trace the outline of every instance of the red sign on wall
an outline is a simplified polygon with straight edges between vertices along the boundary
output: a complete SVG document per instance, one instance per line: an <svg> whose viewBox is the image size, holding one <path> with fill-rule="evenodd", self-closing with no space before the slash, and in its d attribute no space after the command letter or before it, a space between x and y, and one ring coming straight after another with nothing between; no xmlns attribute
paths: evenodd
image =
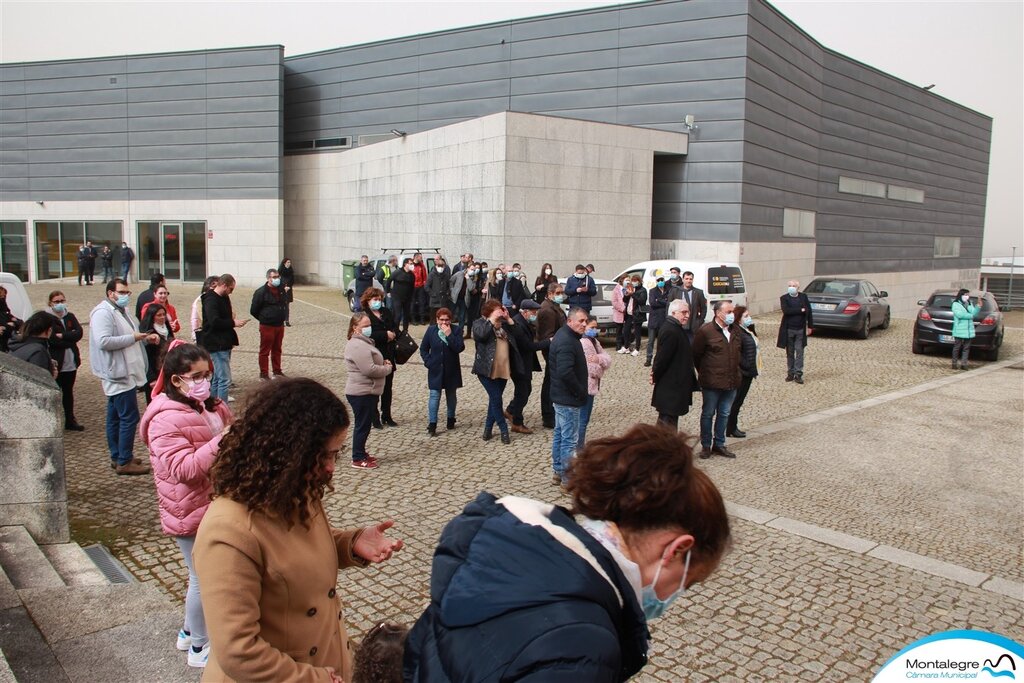
<svg viewBox="0 0 1024 683"><path fill-rule="evenodd" d="M214 235L213 231L212 230L208 230L208 239L211 240L213 239Z"/></svg>

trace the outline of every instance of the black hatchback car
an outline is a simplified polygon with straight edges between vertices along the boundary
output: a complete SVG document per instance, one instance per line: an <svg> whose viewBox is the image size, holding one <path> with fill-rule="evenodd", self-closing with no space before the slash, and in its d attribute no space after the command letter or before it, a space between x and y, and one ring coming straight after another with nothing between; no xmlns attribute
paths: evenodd
<svg viewBox="0 0 1024 683"><path fill-rule="evenodd" d="M954 340L952 334L953 316L951 307L956 295L956 290L937 290L926 300L921 300L917 303L922 306L917 316L913 332L912 351L916 354L924 353L928 349L935 346L952 347ZM999 351L1003 341L1004 329L1003 316L994 297L990 293L972 290L969 294L972 301L980 298L981 302L980 310L975 315L974 324L976 336L972 340L971 349L981 351L985 359L992 361L998 360Z"/></svg>
<svg viewBox="0 0 1024 683"><path fill-rule="evenodd" d="M888 292L880 291L869 281L860 279L816 278L807 285L804 291L810 302L813 314L814 329L833 329L854 332L860 339L867 339L872 328L877 327L884 329L889 327L891 316L890 307L886 299Z"/></svg>

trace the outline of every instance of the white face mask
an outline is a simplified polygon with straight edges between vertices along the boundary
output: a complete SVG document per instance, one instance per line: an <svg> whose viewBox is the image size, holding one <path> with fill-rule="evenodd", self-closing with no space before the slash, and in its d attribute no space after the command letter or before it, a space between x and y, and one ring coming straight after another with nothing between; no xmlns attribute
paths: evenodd
<svg viewBox="0 0 1024 683"><path fill-rule="evenodd" d="M549 269L545 269L545 274L547 275L551 275L552 273L552 269L548 268Z"/></svg>

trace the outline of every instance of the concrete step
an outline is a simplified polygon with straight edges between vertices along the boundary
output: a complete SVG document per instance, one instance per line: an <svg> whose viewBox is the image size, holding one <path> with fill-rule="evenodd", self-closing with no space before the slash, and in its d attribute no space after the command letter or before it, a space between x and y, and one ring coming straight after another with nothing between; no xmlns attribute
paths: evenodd
<svg viewBox="0 0 1024 683"><path fill-rule="evenodd" d="M36 588L52 588L65 586L65 582L24 527L20 526L0 526L0 565L16 590Z"/></svg>
<svg viewBox="0 0 1024 683"><path fill-rule="evenodd" d="M73 543L44 545L39 548L60 576L65 584L69 586L81 586L106 585L110 583L106 577L78 544Z"/></svg>

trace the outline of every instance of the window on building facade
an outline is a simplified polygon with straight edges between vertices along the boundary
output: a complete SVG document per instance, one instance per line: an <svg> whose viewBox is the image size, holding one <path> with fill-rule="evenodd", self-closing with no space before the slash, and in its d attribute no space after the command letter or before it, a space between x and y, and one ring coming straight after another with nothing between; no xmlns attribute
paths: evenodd
<svg viewBox="0 0 1024 683"><path fill-rule="evenodd" d="M784 208L783 233L783 237L810 238L815 238L815 228L816 212L790 208Z"/></svg>
<svg viewBox="0 0 1024 683"><path fill-rule="evenodd" d="M41 280L74 276L78 273L77 256L78 249L87 241L91 241L98 252L102 251L103 246L109 246L114 253L114 271L118 272L120 261L120 245L123 239L122 225L120 221L39 221L34 224L37 256L36 265L36 279Z"/></svg>
<svg viewBox="0 0 1024 683"><path fill-rule="evenodd" d="M840 175L838 188L839 192L867 196L882 198L886 198L886 184L868 180L841 176Z"/></svg>
<svg viewBox="0 0 1024 683"><path fill-rule="evenodd" d="M27 224L23 221L1 221L0 226L0 271L10 273L15 275L24 282L28 282L28 259Z"/></svg>
<svg viewBox="0 0 1024 683"><path fill-rule="evenodd" d="M948 258L959 257L960 253L960 237L935 236L934 241L934 258Z"/></svg>
<svg viewBox="0 0 1024 683"><path fill-rule="evenodd" d="M917 203L924 203L924 191L919 189L889 184L888 187L888 199Z"/></svg>

